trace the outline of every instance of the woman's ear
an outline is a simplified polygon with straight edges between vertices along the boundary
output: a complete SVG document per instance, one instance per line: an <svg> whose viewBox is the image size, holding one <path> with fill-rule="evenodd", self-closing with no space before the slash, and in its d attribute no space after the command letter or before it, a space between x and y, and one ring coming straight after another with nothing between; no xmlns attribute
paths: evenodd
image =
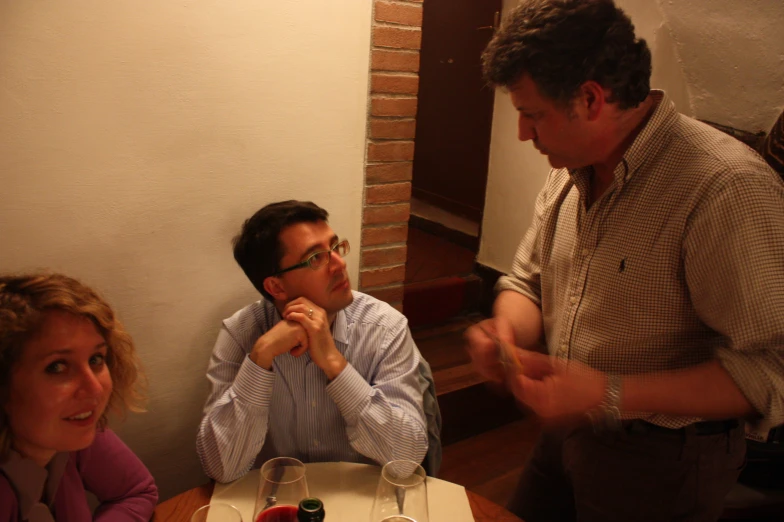
<svg viewBox="0 0 784 522"><path fill-rule="evenodd" d="M287 295L283 284L280 278L275 276L270 276L264 279L263 285L264 289L272 296L274 300L279 301L287 301Z"/></svg>

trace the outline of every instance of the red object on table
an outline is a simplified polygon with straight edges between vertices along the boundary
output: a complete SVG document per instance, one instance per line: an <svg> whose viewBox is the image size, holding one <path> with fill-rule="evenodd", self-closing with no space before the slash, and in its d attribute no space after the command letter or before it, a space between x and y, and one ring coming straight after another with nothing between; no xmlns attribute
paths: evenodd
<svg viewBox="0 0 784 522"><path fill-rule="evenodd" d="M279 506L273 506L261 512L255 522L297 522L297 513L298 509L296 506L284 505Z"/></svg>
<svg viewBox="0 0 784 522"><path fill-rule="evenodd" d="M209 503L215 484L208 483L180 494L158 505L153 516L152 522L189 522L194 511L200 507ZM502 507L483 497L466 489L469 504L476 522L522 522L522 520L510 513Z"/></svg>

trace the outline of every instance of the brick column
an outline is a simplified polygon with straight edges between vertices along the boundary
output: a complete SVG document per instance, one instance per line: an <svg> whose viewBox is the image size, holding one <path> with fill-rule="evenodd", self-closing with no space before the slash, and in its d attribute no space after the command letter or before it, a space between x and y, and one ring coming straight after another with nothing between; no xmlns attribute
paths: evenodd
<svg viewBox="0 0 784 522"><path fill-rule="evenodd" d="M374 6L374 18L372 39L371 80L368 136L361 247L360 290L388 302L402 311L403 294L414 147L415 121L417 106L419 51L421 44L422 0L408 0L402 1L376 0Z"/></svg>

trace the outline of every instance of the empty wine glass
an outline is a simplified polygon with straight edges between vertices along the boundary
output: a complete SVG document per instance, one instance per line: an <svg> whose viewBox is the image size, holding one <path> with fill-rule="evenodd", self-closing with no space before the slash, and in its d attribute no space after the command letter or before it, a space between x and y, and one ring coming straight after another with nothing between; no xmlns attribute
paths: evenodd
<svg viewBox="0 0 784 522"><path fill-rule="evenodd" d="M214 503L202 507L195 511L191 518L191 522L242 522L241 514L234 506L224 503Z"/></svg>
<svg viewBox="0 0 784 522"><path fill-rule="evenodd" d="M297 522L297 508L300 501L309 496L305 473L305 465L297 459L286 457L280 457L266 461L260 471L261 476L254 513L254 522Z"/></svg>
<svg viewBox="0 0 784 522"><path fill-rule="evenodd" d="M398 460L386 463L382 469L371 513L370 522L429 522L426 480L426 474L422 466L412 461Z"/></svg>

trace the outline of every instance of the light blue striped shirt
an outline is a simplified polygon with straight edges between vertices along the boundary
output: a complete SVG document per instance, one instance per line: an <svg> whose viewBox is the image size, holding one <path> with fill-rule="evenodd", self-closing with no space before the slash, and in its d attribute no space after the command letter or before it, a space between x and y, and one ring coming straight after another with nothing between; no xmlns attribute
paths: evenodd
<svg viewBox="0 0 784 522"><path fill-rule="evenodd" d="M206 474L222 483L237 479L254 466L276 456L296 457L304 462L337 461L382 464L397 458L422 462L428 447L422 394L419 387L418 364L421 356L413 341L404 316L387 304L365 294L353 292L354 302L336 315L332 331L336 346L349 363L331 383L307 353L296 359L288 353L275 357L272 372L257 366L248 356L257 339L281 320L275 306L264 299L245 307L223 322L207 372L211 387L197 437L197 450Z"/></svg>

